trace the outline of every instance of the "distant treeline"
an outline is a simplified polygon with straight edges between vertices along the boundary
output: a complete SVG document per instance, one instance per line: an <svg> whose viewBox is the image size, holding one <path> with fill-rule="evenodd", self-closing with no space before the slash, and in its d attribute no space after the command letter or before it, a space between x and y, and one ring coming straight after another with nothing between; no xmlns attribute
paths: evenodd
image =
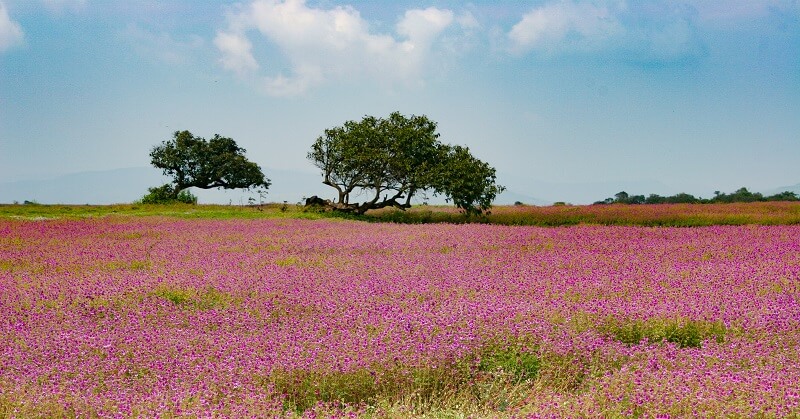
<svg viewBox="0 0 800 419"><path fill-rule="evenodd" d="M623 191L615 194L614 198L608 198L602 201L597 201L593 204L599 205L619 203L630 204L665 204L670 203L674 204L711 203L761 202L774 201L799 201L800 199L796 193L788 191L782 192L778 194L767 196L757 192L753 193L743 187L732 193L728 194L717 191L714 192L714 197L709 199L699 198L687 193L681 193L670 196L662 196L655 194L651 194L646 197L643 195L630 195Z"/></svg>

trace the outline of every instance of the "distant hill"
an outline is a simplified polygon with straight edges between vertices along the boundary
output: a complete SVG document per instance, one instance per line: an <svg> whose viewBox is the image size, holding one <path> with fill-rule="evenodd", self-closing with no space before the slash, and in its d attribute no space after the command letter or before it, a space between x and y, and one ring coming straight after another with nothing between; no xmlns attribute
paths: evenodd
<svg viewBox="0 0 800 419"><path fill-rule="evenodd" d="M147 188L169 182L169 178L163 176L159 170L148 167L136 167L103 171L83 172L65 175L49 179L0 182L0 203L7 203L33 201L44 204L103 204L130 203L141 198L147 192ZM265 202L283 202L296 203L304 197L316 194L330 199L332 189L321 184L320 176L310 172L275 170L267 170L266 175L273 181L266 197ZM192 192L199 197L199 203L236 204L246 204L249 198L260 199L255 193L239 190L199 190L193 187Z"/></svg>
<svg viewBox="0 0 800 419"><path fill-rule="evenodd" d="M147 191L148 187L157 186L168 182L169 178L162 176L159 170L149 167L135 167L103 171L91 171L69 174L48 179L0 182L0 203L34 201L44 204L101 204L130 203L141 198ZM498 182L508 188L496 198L496 205L510 205L519 202L530 205L549 205L555 202L566 202L576 204L587 204L613 196L622 190L631 195L652 193L667 196L682 192L655 181L637 181L569 183L545 182L524 178L523 177L498 177ZM301 201L305 197L316 195L326 199L332 199L336 196L333 189L322 184L320 174L313 170L265 170L265 174L273 182L265 198L266 202L287 202L293 204ZM193 187L192 192L199 197L199 203L236 204L248 204L248 198L260 199L256 193L239 190L199 190ZM796 185L760 191L766 196L788 191L800 194L800 183ZM446 204L442 196L428 199L429 204ZM412 202L416 204L422 204L422 197L418 196Z"/></svg>
<svg viewBox="0 0 800 419"><path fill-rule="evenodd" d="M660 182L654 181L614 181L592 182L548 182L520 177L507 176L498 179L500 183L508 187L511 196L515 193L525 196L529 194L538 197L538 201L548 204L556 202L563 202L575 204L589 204L624 191L631 195L656 193L662 195L670 195L680 192ZM535 202L531 202L524 199L515 199L524 203L542 205Z"/></svg>
<svg viewBox="0 0 800 419"><path fill-rule="evenodd" d="M507 189L498 196L495 201L495 205L512 205L518 202L528 205L534 205L541 206L552 205L553 201L549 201L541 199L525 194L519 193L515 190Z"/></svg>
<svg viewBox="0 0 800 419"><path fill-rule="evenodd" d="M159 170L148 167L135 167L113 170L80 172L47 179L6 182L0 182L0 203L7 203L33 201L43 204L103 204L130 203L139 199L147 192L147 188L167 183L170 179L162 175ZM306 197L316 195L326 199L335 199L335 190L322 184L320 174L312 171L280 170L272 170L266 169L265 173L272 183L265 198L266 202L287 202L291 204L300 202ZM236 205L247 204L250 197L257 201L261 199L256 193L240 190L201 190L193 187L191 192L198 196L200 203L232 204ZM518 201L527 204L546 205L550 202L510 190L506 190L496 200L497 205L510 205ZM445 204L444 197L432 197L426 201L432 204ZM422 197L417 197L412 201L417 204L422 203Z"/></svg>
<svg viewBox="0 0 800 419"><path fill-rule="evenodd" d="M793 192L796 194L800 195L800 183L790 186L781 187L760 192L766 196L773 195L788 191L789 192Z"/></svg>
<svg viewBox="0 0 800 419"><path fill-rule="evenodd" d="M150 168L125 168L115 170L83 172L70 174L48 179L15 181L0 183L0 203L7 203L33 201L44 204L101 204L128 203L140 198L147 192L147 187L159 185L165 183L167 179L162 176L160 171Z"/></svg>

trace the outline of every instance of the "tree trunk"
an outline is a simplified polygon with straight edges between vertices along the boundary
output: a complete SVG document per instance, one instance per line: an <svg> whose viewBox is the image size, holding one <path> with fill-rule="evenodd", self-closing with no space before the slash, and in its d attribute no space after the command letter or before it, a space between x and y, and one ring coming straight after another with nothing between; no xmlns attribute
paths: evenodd
<svg viewBox="0 0 800 419"><path fill-rule="evenodd" d="M176 185L172 188L171 195L172 200L177 200L178 196L179 195L181 191L185 190L188 186Z"/></svg>

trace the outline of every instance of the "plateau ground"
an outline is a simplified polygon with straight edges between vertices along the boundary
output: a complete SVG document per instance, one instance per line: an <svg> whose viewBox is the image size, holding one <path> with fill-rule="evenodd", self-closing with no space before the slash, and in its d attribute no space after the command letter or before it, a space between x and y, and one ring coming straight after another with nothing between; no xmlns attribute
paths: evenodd
<svg viewBox="0 0 800 419"><path fill-rule="evenodd" d="M177 207L154 209L116 208L117 214L98 216L70 207L11 215L7 206L0 221L0 336L0 416L296 415L424 416L492 415L598 416L633 415L782 417L800 414L800 332L800 227L796 225L705 226L692 228L582 225L555 228L480 224L405 224L356 221L307 212L308 219L295 218L292 209Z"/></svg>

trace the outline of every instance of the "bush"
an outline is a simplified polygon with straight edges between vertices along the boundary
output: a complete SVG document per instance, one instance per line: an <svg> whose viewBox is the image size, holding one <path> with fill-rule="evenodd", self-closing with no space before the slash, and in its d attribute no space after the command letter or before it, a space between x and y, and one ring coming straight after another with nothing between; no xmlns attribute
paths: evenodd
<svg viewBox="0 0 800 419"><path fill-rule="evenodd" d="M493 348L489 350L481 357L478 370L494 374L504 375L512 381L517 382L529 380L536 378L541 367L541 360L534 354L525 352L513 347L508 348Z"/></svg>
<svg viewBox="0 0 800 419"><path fill-rule="evenodd" d="M700 349L704 340L713 339L719 342L723 342L727 329L721 322L715 322L692 320L670 319L661 319L653 318L648 320L620 321L616 319L609 318L597 328L601 334L628 345L635 345L645 341L652 344L665 341L673 343L682 348L691 347Z"/></svg>
<svg viewBox="0 0 800 419"><path fill-rule="evenodd" d="M163 204L176 203L197 204L197 196L193 195L189 190L183 190L176 194L174 188L171 184L167 184L157 187L148 188L148 193L137 203L148 204Z"/></svg>

